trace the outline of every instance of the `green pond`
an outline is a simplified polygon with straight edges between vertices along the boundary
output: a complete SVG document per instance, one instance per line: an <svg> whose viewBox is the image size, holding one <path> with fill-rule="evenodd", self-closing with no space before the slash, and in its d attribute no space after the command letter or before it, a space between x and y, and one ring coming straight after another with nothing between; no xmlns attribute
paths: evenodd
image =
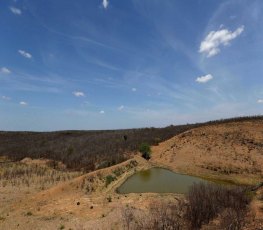
<svg viewBox="0 0 263 230"><path fill-rule="evenodd" d="M122 194L133 193L144 193L148 192L157 193L180 193L182 194L187 192L190 186L194 183L205 182L203 179L196 177L186 175L178 174L166 169L160 168L152 168L147 170L138 172L133 175L126 180L117 190L117 192Z"/></svg>

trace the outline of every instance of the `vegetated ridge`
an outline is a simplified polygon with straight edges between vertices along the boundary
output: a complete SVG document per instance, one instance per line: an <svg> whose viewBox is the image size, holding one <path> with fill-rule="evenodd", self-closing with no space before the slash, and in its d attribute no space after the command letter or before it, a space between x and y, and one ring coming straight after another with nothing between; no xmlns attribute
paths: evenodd
<svg viewBox="0 0 263 230"><path fill-rule="evenodd" d="M156 145L179 134L191 129L203 126L240 121L240 122L258 120L262 120L263 116L252 116L250 117L241 117L212 121L204 123L190 124L173 126L173 125L163 128L145 128L137 129L93 131L67 131L45 132L0 132L0 156L7 156L11 159L18 160L28 157L35 159L44 158L60 161L66 165L70 169L92 171L95 169L107 167L124 161L130 158L133 153L137 151L140 144L144 142L152 145Z"/></svg>

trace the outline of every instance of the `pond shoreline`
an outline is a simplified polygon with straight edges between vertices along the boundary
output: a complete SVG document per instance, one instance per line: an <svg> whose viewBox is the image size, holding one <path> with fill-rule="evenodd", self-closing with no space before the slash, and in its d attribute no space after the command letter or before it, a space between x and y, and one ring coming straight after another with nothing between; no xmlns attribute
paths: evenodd
<svg viewBox="0 0 263 230"><path fill-rule="evenodd" d="M194 183L198 183L205 182L203 179L196 177L176 173L168 169L164 169L159 167L153 167L146 170L142 170L137 172L131 176L127 178L127 180L118 187L116 191L121 194L136 193L174 193L185 194L188 190Z"/></svg>
<svg viewBox="0 0 263 230"><path fill-rule="evenodd" d="M110 190L117 195L126 195L124 194L119 192L118 193L118 188L124 184L129 178L133 176L137 173L141 171L145 171L154 168L158 168L168 170L179 175L189 176L198 178L208 182L212 182L220 185L235 186L251 186L250 184L240 183L239 183L235 180L230 179L220 178L219 179L220 175L209 175L199 174L189 173L183 172L179 170L176 170L168 165L164 165L159 163L159 162L148 161L143 159L144 163L137 166L133 170L129 172L123 177L118 179L117 183L114 184ZM163 193L147 192L143 192L143 194L153 194L172 195L170 194L177 195L183 195L185 194L175 193ZM125 194L139 194L141 193L131 193L133 192ZM137 160L139 158L138 157L142 159L140 156L136 156Z"/></svg>

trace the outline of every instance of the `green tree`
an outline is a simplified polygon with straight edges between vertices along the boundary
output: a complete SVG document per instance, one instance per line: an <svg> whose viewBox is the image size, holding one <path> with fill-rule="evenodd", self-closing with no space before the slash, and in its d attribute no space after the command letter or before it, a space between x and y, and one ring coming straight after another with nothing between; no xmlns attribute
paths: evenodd
<svg viewBox="0 0 263 230"><path fill-rule="evenodd" d="M142 157L146 159L147 160L149 160L151 156L151 149L150 145L146 143L142 143L139 147L139 150L142 155Z"/></svg>

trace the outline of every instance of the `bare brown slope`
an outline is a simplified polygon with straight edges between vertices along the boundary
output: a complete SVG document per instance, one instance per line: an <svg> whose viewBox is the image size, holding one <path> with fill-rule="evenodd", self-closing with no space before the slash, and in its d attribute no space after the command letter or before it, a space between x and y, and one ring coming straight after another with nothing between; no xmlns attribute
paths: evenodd
<svg viewBox="0 0 263 230"><path fill-rule="evenodd" d="M3 210L0 209L0 229L31 229L59 229L61 224L73 229L109 229L108 226L120 225L121 211L127 205L131 204L140 209L153 199L159 196L155 194L144 196L140 196L135 194L125 195L116 194L115 190L125 179L136 171L151 167L149 162L139 156L136 156L131 159L114 166L92 172L73 179L67 182L63 182L53 187L38 193L18 199L14 202L10 202L10 205ZM106 186L106 178L110 175L117 178Z"/></svg>
<svg viewBox="0 0 263 230"><path fill-rule="evenodd" d="M176 171L184 173L196 175L209 178L226 180L230 180L239 183L252 184L263 180L263 120L255 120L257 121L235 122L224 124L217 124L196 128L174 137L152 148L153 152L151 161L160 165L167 166Z"/></svg>

